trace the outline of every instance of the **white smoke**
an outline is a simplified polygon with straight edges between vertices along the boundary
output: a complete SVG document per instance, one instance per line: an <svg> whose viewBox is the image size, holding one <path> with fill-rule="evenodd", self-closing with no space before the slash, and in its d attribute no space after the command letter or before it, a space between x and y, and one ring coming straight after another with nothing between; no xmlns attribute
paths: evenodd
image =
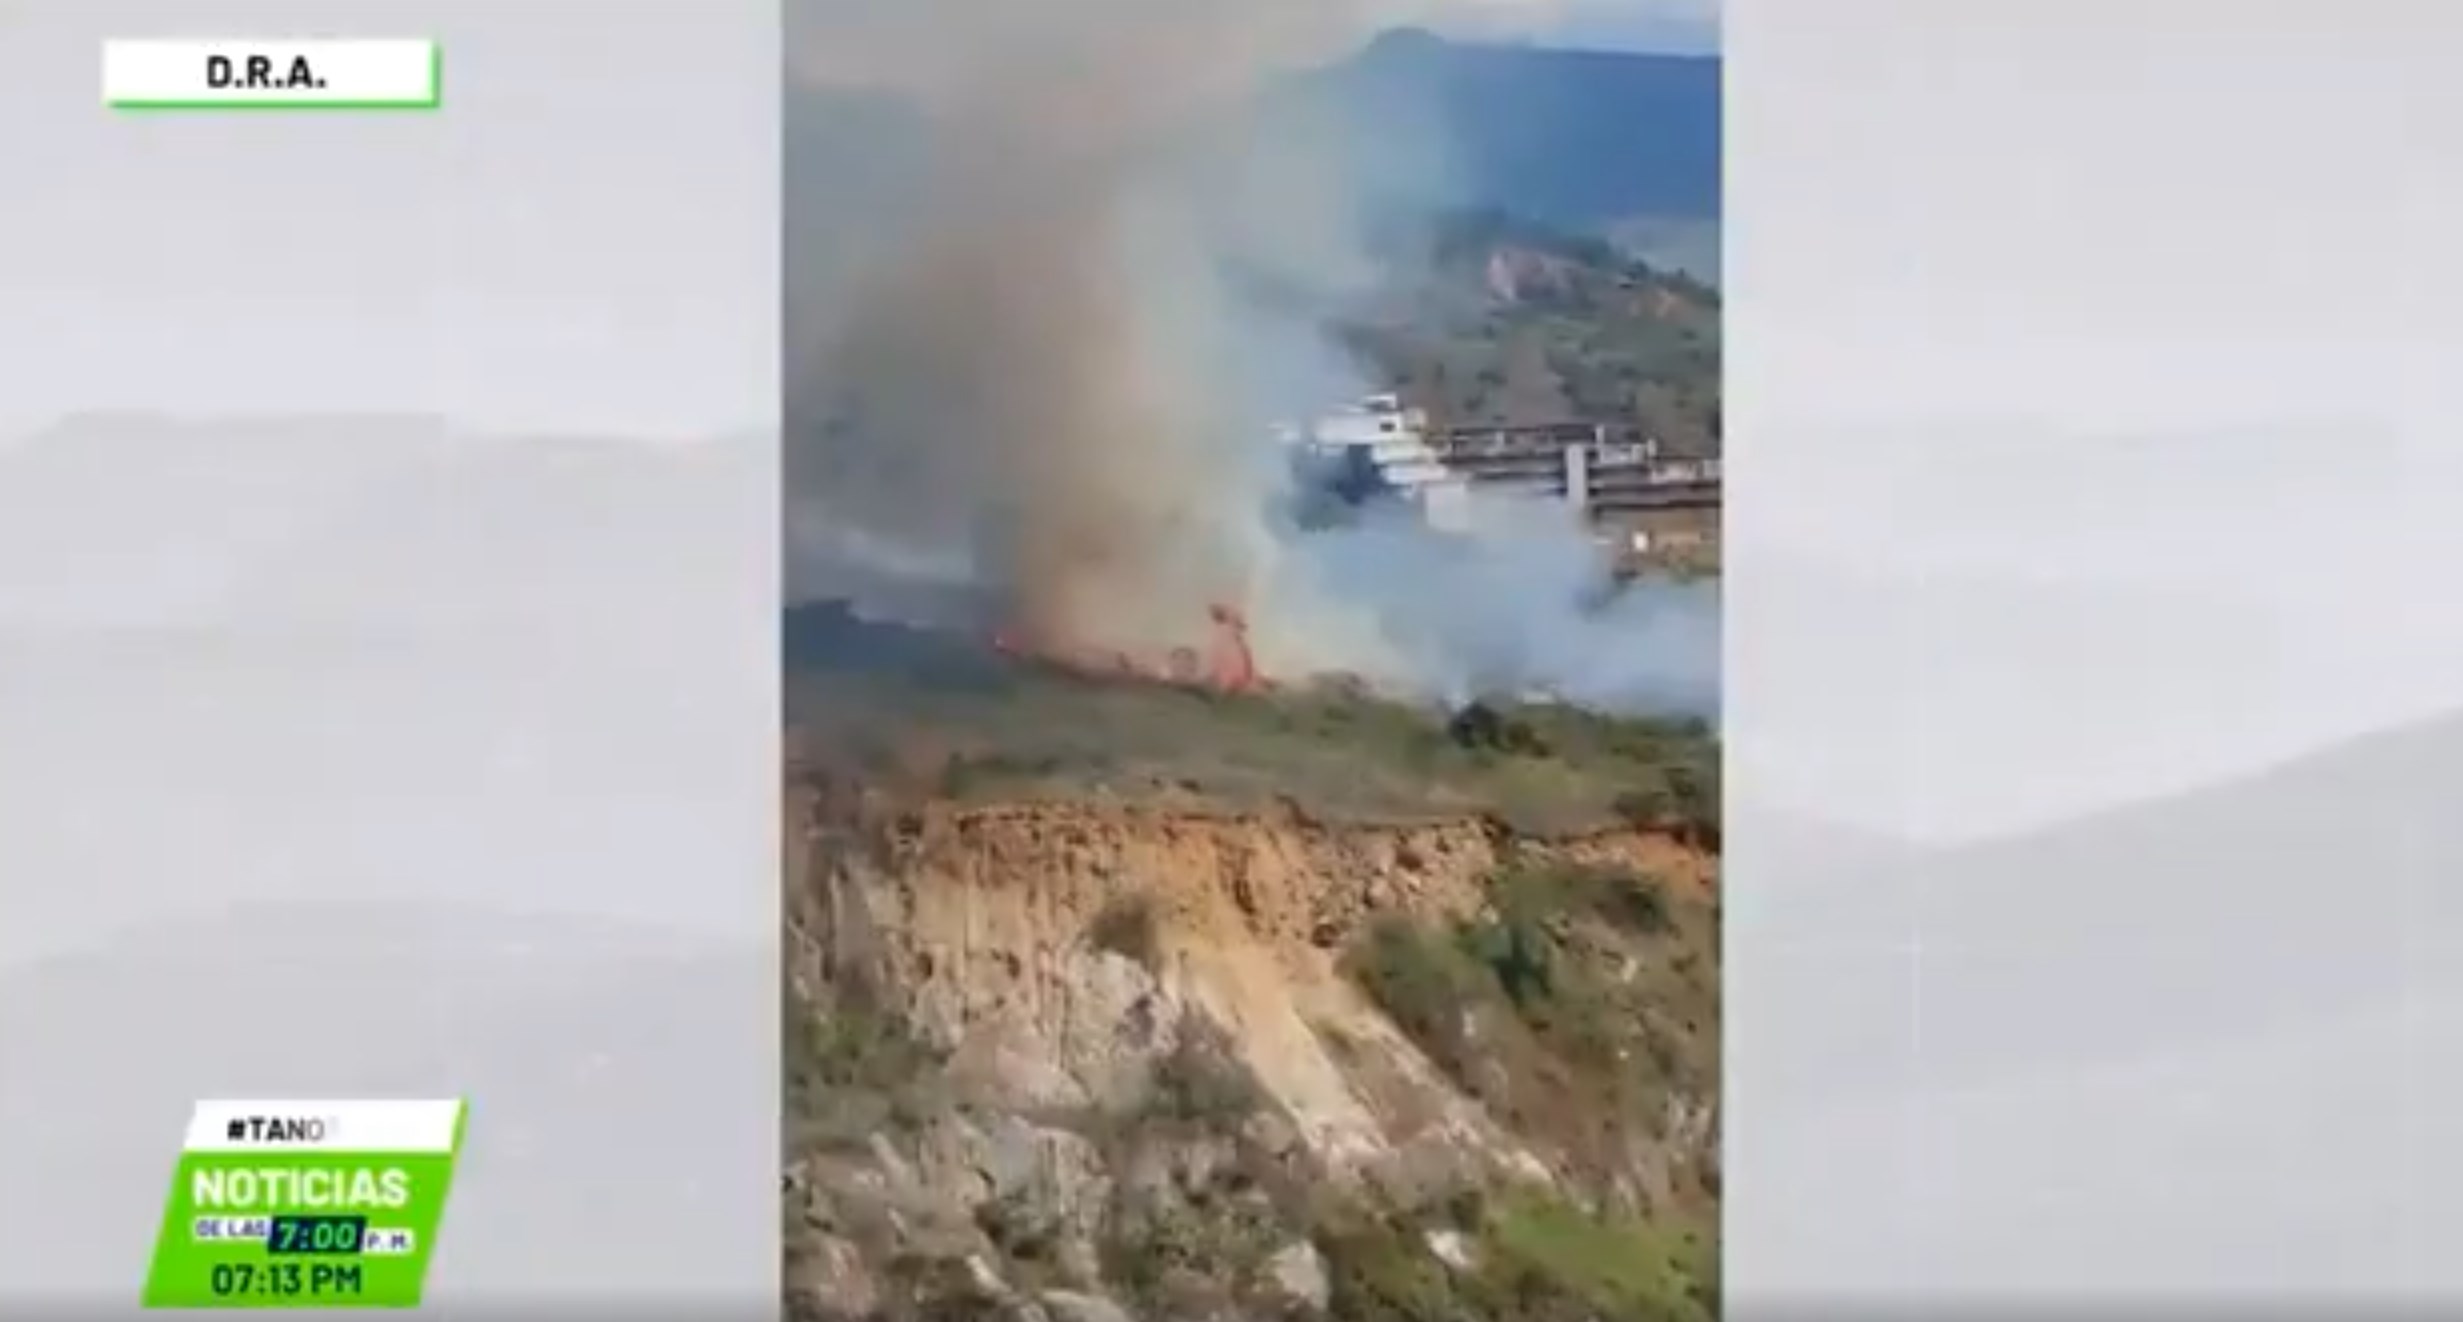
<svg viewBox="0 0 2463 1322"><path fill-rule="evenodd" d="M1367 231L1374 203L1402 195L1439 196L1445 156L1402 121L1350 122L1317 105L1306 118L1253 113L1278 77L1359 42L1383 15L1327 0L1071 0L1022 7L986 0L794 0L787 28L801 79L890 87L919 111L917 165L897 188L836 197L823 161L788 158L791 376L788 545L790 587L952 624L953 601L1038 644L1157 654L1201 639L1211 603L1241 607L1267 673L1286 680L1339 672L1430 699L1532 689L1605 706L1708 710L1716 696L1716 595L1707 590L1644 589L1607 600L1600 554L1568 519L1497 507L1468 536L1446 536L1380 515L1340 531L1304 533L1285 516L1289 471L1271 420L1370 387L1321 331L1380 267Z"/></svg>

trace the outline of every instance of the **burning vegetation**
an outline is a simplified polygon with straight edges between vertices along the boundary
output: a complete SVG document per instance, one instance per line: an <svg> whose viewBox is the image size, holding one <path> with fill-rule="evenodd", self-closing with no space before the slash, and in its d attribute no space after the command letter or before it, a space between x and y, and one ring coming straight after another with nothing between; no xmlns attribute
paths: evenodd
<svg viewBox="0 0 2463 1322"><path fill-rule="evenodd" d="M1321 341L1325 314L1360 246L1343 145L1391 146L1391 132L1281 134L1224 148L1224 115L1294 52L1339 48L1369 14L1346 0L1077 0L1023 7L990 0L814 1L789 8L791 42L833 72L901 72L930 113L930 148L832 294L790 303L788 666L786 1278L790 1316L839 1322L994 1317L1706 1322L1717 1314L1717 742L1706 722L1474 697L1552 687L1664 711L1667 684L1625 682L1633 664L1700 635L1591 603L1595 550L1560 526L1448 541L1382 518L1305 532L1277 515L1284 474L1264 416L1299 402L1259 367L1298 347L1304 393L1323 401L1362 386ZM1231 267L1272 274L1295 306L1265 318L1225 285Z"/></svg>
<svg viewBox="0 0 2463 1322"><path fill-rule="evenodd" d="M1246 616L1238 607L1218 603L1208 608L1211 638L1205 649L1185 645L1172 648L1158 662L1128 651L1091 649L1070 645L1065 639L1039 645L1031 641L1032 633L1007 628L994 634L993 647L1005 656L1038 661L1093 678L1166 683L1234 694L1257 693L1267 687L1250 648Z"/></svg>
<svg viewBox="0 0 2463 1322"><path fill-rule="evenodd" d="M1361 156L1397 171L1391 127L1347 123L1331 109L1321 132L1290 133L1249 113L1285 77L1367 35L1373 13L1325 0L1166 0L1034 6L1034 17L988 0L925 0L897 11L836 0L797 9L805 44L839 76L925 65L899 93L922 107L921 144L877 212L789 230L789 267L837 272L789 305L788 575L797 598L853 597L875 614L996 637L1002 649L1077 671L1233 691L1347 678L1411 700L1457 703L1481 693L1546 693L1625 710L1706 712L1715 698L1716 601L1704 592L1633 591L1609 611L1590 607L1607 567L1590 539L1563 517L1500 521L1454 546L1408 517L1375 512L1341 529L1310 529L1289 514L1292 474L1271 422L1374 387L1335 329L1383 271Z"/></svg>
<svg viewBox="0 0 2463 1322"><path fill-rule="evenodd" d="M1213 612L1217 652L1185 647L1174 664L1027 652L1015 638L875 623L837 602L790 613L784 1238L789 1316L804 1322L901 1322L1028 1315L1246 1321L1715 1322L1719 1300L1718 759L1700 724L1613 717L1559 706L1473 703L1451 712L1326 685L1241 686L1239 613Z"/></svg>

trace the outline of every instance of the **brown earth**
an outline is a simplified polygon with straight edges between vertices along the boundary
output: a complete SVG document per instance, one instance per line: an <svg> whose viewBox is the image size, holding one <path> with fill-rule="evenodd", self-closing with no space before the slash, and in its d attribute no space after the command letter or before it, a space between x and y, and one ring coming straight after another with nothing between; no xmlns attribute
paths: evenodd
<svg viewBox="0 0 2463 1322"><path fill-rule="evenodd" d="M1420 1317L1440 1297L1450 1318L1706 1316L1717 1207L1717 857L1683 837L1623 824L1537 838L1465 812L1413 821L1321 820L1288 802L1253 811L1112 799L962 802L812 775L787 788L790 1301L809 1316L892 1317Z"/></svg>

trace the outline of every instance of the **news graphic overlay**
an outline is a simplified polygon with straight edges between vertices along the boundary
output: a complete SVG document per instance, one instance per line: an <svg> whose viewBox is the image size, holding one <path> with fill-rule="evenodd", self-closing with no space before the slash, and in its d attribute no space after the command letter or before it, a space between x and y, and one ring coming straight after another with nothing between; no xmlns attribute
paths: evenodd
<svg viewBox="0 0 2463 1322"><path fill-rule="evenodd" d="M144 1291L144 1306L166 1308L407 1307L419 1304L464 1128L465 1104L459 1100L355 1101L210 1101L197 1103L188 1127Z"/></svg>
<svg viewBox="0 0 2463 1322"><path fill-rule="evenodd" d="M101 53L105 105L118 111L409 111L438 109L442 101L442 50L436 41L418 39L227 39L187 40L110 40Z"/></svg>

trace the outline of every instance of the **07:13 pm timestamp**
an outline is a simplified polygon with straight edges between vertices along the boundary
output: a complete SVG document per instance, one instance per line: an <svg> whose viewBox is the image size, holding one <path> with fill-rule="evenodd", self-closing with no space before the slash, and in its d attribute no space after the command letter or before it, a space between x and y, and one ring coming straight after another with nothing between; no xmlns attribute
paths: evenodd
<svg viewBox="0 0 2463 1322"><path fill-rule="evenodd" d="M304 1264L296 1262L251 1263L237 1262L216 1264L209 1272L209 1287L213 1296L231 1298L264 1297L272 1298L356 1296L362 1289L362 1268L357 1262Z"/></svg>

